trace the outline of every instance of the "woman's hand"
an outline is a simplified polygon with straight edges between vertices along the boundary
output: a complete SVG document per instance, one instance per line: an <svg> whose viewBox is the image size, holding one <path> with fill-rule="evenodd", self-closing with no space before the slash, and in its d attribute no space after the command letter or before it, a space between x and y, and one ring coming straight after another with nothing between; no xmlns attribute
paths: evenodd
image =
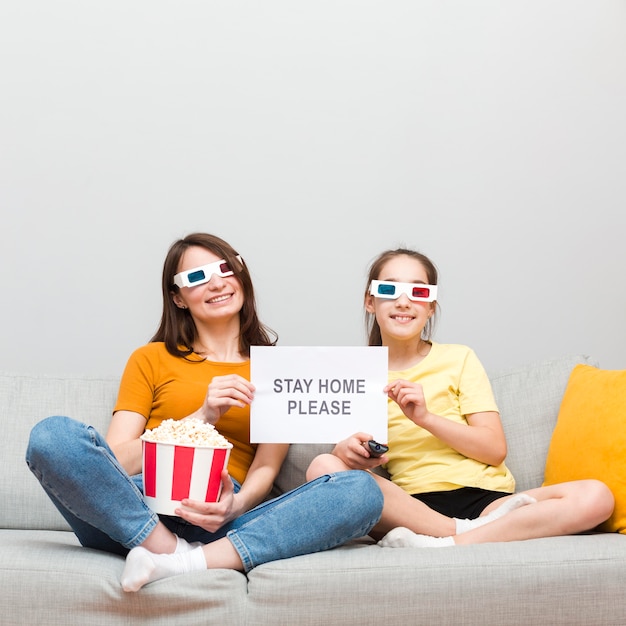
<svg viewBox="0 0 626 626"><path fill-rule="evenodd" d="M244 512L238 507L237 496L234 492L234 485L227 471L225 470L221 473L222 483L222 491L218 502L203 502L195 500L185 499L181 500L182 507L175 510L175 514L192 524L200 527L209 532L213 533L220 529L223 525L234 519Z"/></svg>
<svg viewBox="0 0 626 626"><path fill-rule="evenodd" d="M222 376L217 376L212 379L210 383L202 406L199 411L199 415L193 415L199 417L210 424L215 425L222 415L230 408L234 406L243 407L250 404L254 397L255 387L250 381L236 374Z"/></svg>
<svg viewBox="0 0 626 626"><path fill-rule="evenodd" d="M367 446L367 442L372 440L372 435L365 433L359 432L337 443L333 449L332 454L340 459L348 469L371 469L387 462L388 458L385 453L379 457L375 457L371 455Z"/></svg>
<svg viewBox="0 0 626 626"><path fill-rule="evenodd" d="M191 523L211 532L215 532L225 524L238 517L263 501L269 494L275 479L286 456L289 448L289 444L258 444L255 456L240 490L235 494L233 482L226 469L221 473L222 485L222 490L219 502L215 503L208 503L186 499L182 501L183 506L193 510L177 509L176 514Z"/></svg>

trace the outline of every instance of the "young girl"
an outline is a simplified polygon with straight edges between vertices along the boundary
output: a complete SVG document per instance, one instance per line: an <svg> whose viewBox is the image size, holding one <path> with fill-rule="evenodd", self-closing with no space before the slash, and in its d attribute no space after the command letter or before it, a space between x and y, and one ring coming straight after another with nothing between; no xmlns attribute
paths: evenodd
<svg viewBox="0 0 626 626"><path fill-rule="evenodd" d="M256 391L250 381L249 346L275 344L275 335L258 320L253 287L248 269L239 254L224 240L209 234L195 233L175 242L166 256L162 277L163 309L160 327L151 342L135 351L126 365L106 439L86 424L61 416L47 418L33 428L26 456L28 465L84 546L128 555L122 578L124 591L135 591L150 581L187 571L211 568L230 568L246 572L264 562L328 549L368 533L380 517L383 497L371 474L359 470L323 476L269 502L264 502L287 453L288 445L249 443L250 404ZM233 444L227 471L222 474L223 488L219 503L184 500L175 517L155 515L142 497L142 453L140 435L168 418L181 419L194 417L210 423Z"/></svg>
<svg viewBox="0 0 626 626"><path fill-rule="evenodd" d="M381 520L371 533L383 547L435 546L518 540L576 533L592 529L610 516L614 505L612 493L601 481L585 480L537 488L514 496L514 479L504 463L507 447L499 414L486 373L474 352L464 345L439 344L430 340L437 307L437 269L426 256L407 248L385 251L371 265L365 295L365 308L370 345L388 346L389 382L385 389L390 401L388 407L388 453L381 458L392 480L376 477L386 499ZM371 459L363 444L369 435L360 433L338 444L331 454L315 458L306 477L347 468L373 468L378 462Z"/></svg>

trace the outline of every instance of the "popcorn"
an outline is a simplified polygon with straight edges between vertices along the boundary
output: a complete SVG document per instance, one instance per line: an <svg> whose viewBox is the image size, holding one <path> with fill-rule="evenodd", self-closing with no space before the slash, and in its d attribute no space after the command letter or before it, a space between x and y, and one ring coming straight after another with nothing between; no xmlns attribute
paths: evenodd
<svg viewBox="0 0 626 626"><path fill-rule="evenodd" d="M145 441L178 445L187 445L197 447L224 448L231 448L233 445L210 424L195 418L178 420L170 419L163 420L159 426L153 429L147 429L143 434L141 438Z"/></svg>
<svg viewBox="0 0 626 626"><path fill-rule="evenodd" d="M212 426L196 418L178 420L170 419L165 420L156 428L146 430L142 435L142 473L145 503L156 513L167 515L176 515L177 508L185 508L181 501L187 498L202 502L215 502L219 500L222 487L221 475L223 470L228 467L228 461L233 445Z"/></svg>

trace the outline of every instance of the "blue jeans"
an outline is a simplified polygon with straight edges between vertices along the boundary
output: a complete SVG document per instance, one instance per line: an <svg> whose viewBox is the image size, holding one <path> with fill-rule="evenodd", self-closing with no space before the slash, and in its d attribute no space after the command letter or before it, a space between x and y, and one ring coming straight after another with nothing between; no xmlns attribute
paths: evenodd
<svg viewBox="0 0 626 626"><path fill-rule="evenodd" d="M322 476L272 500L263 503L225 525L217 533L211 533L178 517L158 516L145 504L141 475L130 477L120 465L102 436L92 427L66 417L54 416L45 419L32 429L26 455L26 462L50 498L74 531L82 545L124 555L132 548L141 544L154 529L160 519L172 531L190 542L209 543L225 536L230 540L240 557L246 572L265 562L326 550L367 534L378 521L382 512L383 496L373 477L368 472L356 470Z"/></svg>

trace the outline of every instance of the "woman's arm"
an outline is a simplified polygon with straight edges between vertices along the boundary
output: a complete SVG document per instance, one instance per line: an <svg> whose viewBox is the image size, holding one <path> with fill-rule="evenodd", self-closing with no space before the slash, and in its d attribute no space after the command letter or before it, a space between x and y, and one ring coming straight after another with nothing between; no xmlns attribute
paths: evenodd
<svg viewBox="0 0 626 626"><path fill-rule="evenodd" d="M146 419L143 415L130 411L121 410L114 413L105 439L113 451L118 461L130 476L142 472L142 444L140 438L145 429Z"/></svg>
<svg viewBox="0 0 626 626"><path fill-rule="evenodd" d="M270 492L286 456L289 448L289 444L259 444L256 451L254 458L239 492L235 496L237 503L234 518L249 510L264 500Z"/></svg>
<svg viewBox="0 0 626 626"><path fill-rule="evenodd" d="M114 413L106 438L119 462L129 475L138 474L142 469L142 449L140 437L145 430L148 419L136 411L120 410ZM226 411L233 406L246 406L253 398L254 388L250 382L238 375L226 375L224 376L215 376L208 385L206 396L201 406L196 411L182 419L194 418L214 425ZM286 454L286 450L281 459L281 464Z"/></svg>
<svg viewBox="0 0 626 626"><path fill-rule="evenodd" d="M427 430L434 436L455 450L468 457L495 467L504 461L507 451L506 441L499 414L495 411L479 412L466 416L467 424L458 423L429 412L425 402L422 385L402 380L398 380L388 385L386 389L390 398L398 403L405 415L417 425Z"/></svg>

